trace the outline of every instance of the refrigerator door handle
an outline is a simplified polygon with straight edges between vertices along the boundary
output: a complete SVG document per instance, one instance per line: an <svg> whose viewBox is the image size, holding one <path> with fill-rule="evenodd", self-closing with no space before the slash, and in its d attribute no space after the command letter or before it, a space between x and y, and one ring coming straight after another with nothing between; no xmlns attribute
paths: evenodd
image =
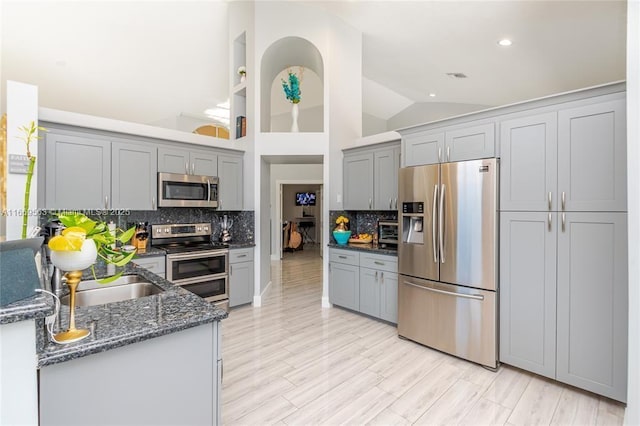
<svg viewBox="0 0 640 426"><path fill-rule="evenodd" d="M428 291L446 295L452 295L450 296L465 298L477 300L484 300L484 296L477 294L467 294L451 292L423 286L418 285L405 281L404 280L404 284L421 289Z"/></svg>
<svg viewBox="0 0 640 426"><path fill-rule="evenodd" d="M439 237L440 257L441 263L444 264L446 260L444 250L444 215L445 193L446 188L444 184L441 187L440 201L439 208Z"/></svg>
<svg viewBox="0 0 640 426"><path fill-rule="evenodd" d="M434 185L433 203L432 214L432 241L433 253L434 263L438 263L438 254L436 240L436 226L437 218L436 213L437 207L438 189L438 185Z"/></svg>

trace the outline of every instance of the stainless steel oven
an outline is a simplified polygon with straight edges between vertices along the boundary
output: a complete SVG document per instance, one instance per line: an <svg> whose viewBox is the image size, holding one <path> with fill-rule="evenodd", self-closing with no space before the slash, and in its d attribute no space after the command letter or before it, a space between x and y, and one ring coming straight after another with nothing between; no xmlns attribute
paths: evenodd
<svg viewBox="0 0 640 426"><path fill-rule="evenodd" d="M151 225L151 243L154 248L159 248L166 252L166 278L173 283L182 287L213 303L218 304L228 300L228 279L229 263L228 248L226 244L215 243L211 241L211 235L212 227L210 223L197 223L193 224L165 224Z"/></svg>
<svg viewBox="0 0 640 426"><path fill-rule="evenodd" d="M221 250L201 251L173 254L168 254L166 258L166 275L168 280L175 284L183 287L208 301L214 302L222 300L228 299L228 249L219 249Z"/></svg>
<svg viewBox="0 0 640 426"><path fill-rule="evenodd" d="M205 207L218 208L218 192L219 178L214 176L205 176L184 174L164 173L158 173L158 207Z"/></svg>

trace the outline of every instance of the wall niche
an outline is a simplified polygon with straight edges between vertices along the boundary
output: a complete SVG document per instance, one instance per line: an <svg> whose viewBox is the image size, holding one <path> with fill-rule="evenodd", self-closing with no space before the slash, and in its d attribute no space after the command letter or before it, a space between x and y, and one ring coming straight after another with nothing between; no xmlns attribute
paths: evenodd
<svg viewBox="0 0 640 426"><path fill-rule="evenodd" d="M300 132L324 132L324 64L319 50L308 40L298 37L286 37L276 41L267 48L262 58L260 74L261 91L260 96L260 129L262 133L279 132L290 132L292 120L292 105L286 98L282 88L281 79L287 81L289 69L300 78L301 100L298 104L299 113L298 124Z"/></svg>

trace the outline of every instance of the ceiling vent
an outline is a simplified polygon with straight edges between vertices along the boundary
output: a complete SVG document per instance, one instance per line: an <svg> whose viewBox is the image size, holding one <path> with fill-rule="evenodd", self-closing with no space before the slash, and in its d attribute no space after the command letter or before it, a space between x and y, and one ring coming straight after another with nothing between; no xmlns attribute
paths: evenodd
<svg viewBox="0 0 640 426"><path fill-rule="evenodd" d="M447 76L454 79L461 79L468 78L466 77L468 76L463 73L458 72L455 72L451 73L446 73Z"/></svg>

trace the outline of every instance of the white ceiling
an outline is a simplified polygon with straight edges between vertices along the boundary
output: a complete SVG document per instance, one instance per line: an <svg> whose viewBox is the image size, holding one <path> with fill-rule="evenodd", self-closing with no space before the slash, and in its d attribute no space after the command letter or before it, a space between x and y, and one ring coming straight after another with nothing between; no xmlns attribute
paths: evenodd
<svg viewBox="0 0 640 426"><path fill-rule="evenodd" d="M396 1L354 1L309 2L333 13L363 33L363 111L385 120L414 103L442 104L450 112L455 104L495 106L618 80L625 79L626 3L621 1ZM2 84L11 79L39 85L41 106L136 122L170 126L181 113L201 114L203 110L225 100L229 92L227 2L220 0L196 1L119 1L1 0ZM446 72L464 72L469 78L457 81L446 76ZM502 37L512 38L513 46L504 49L495 43Z"/></svg>
<svg viewBox="0 0 640 426"><path fill-rule="evenodd" d="M363 71L364 77L415 102L443 102L497 106L547 95L624 79L625 73L626 1L406 1L388 0L384 1L340 1L314 2L318 6L327 9L363 33ZM368 102L363 105L372 114L385 119L389 112L379 112L373 105L381 105L386 96L383 92L377 102ZM467 75L466 79L452 79L445 74L451 72L461 72ZM513 45L506 48L496 44L502 38L512 39ZM429 97L429 93L436 93L436 98ZM373 91L363 96L375 96Z"/></svg>

